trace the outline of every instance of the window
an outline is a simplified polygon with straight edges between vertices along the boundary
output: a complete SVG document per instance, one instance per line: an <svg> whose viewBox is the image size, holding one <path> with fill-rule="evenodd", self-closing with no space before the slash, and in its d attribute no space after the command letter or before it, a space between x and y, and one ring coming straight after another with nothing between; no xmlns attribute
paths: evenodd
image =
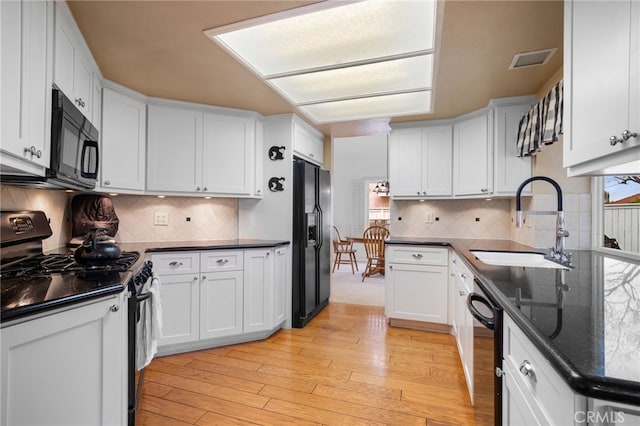
<svg viewBox="0 0 640 426"><path fill-rule="evenodd" d="M602 193L594 205L594 223L598 224L595 234L596 246L617 250L636 255L640 255L640 175L626 175L622 176L608 176L595 180L595 194Z"/></svg>

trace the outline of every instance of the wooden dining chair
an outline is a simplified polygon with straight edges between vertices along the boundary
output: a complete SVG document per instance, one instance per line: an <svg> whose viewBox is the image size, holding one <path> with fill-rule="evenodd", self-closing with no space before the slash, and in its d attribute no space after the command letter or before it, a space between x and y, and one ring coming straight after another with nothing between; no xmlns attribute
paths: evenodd
<svg viewBox="0 0 640 426"><path fill-rule="evenodd" d="M367 262L365 270L362 275L362 282L365 278L377 273L384 274L385 262L384 258L385 248L385 241L389 236L389 232L387 228L380 226L371 226L364 231L363 236L363 241L367 257Z"/></svg>
<svg viewBox="0 0 640 426"><path fill-rule="evenodd" d="M342 239L338 230L334 225L333 227L334 231L333 246L335 257L332 272L335 272L336 266L339 271L339 264L351 264L352 274L354 274L358 270L357 261L355 255L356 251L353 247L353 243L350 241Z"/></svg>

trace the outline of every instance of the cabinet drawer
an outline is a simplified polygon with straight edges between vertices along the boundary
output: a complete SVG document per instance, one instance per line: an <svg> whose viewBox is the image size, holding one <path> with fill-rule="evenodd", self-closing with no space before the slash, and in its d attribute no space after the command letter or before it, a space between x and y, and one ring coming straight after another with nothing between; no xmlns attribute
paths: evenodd
<svg viewBox="0 0 640 426"><path fill-rule="evenodd" d="M205 252L201 253L201 272L229 271L234 270L243 270L243 259L244 253L242 250L226 251L214 251Z"/></svg>
<svg viewBox="0 0 640 426"><path fill-rule="evenodd" d="M414 246L388 245L386 248L386 252L385 256L388 262L411 264L430 265L438 265L447 266L448 262L448 248L441 248L425 246Z"/></svg>
<svg viewBox="0 0 640 426"><path fill-rule="evenodd" d="M155 272L161 275L174 274L199 273L199 254L191 252L171 252L173 253L153 254L151 255L150 259L153 263Z"/></svg>
<svg viewBox="0 0 640 426"><path fill-rule="evenodd" d="M517 326L510 317L504 315L504 336L503 349L504 369L518 385L525 395L537 417L547 419L552 424L574 424L574 415L575 409L580 409L577 404L584 405L584 397L575 395L566 383L555 371L552 366ZM529 375L525 375L526 369L530 371Z"/></svg>

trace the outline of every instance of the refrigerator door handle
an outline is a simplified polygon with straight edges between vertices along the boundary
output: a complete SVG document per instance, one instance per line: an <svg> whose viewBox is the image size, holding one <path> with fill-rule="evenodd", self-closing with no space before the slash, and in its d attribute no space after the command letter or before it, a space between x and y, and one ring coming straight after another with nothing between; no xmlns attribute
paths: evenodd
<svg viewBox="0 0 640 426"><path fill-rule="evenodd" d="M318 229L317 236L318 246L319 248L323 246L324 245L324 241L323 228L324 230L323 217L322 211L318 206L316 209L316 217L317 231Z"/></svg>

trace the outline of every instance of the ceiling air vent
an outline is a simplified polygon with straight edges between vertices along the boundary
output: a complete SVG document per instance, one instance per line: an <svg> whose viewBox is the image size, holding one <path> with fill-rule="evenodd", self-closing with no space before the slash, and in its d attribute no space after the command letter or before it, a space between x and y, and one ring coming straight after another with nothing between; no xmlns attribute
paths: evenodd
<svg viewBox="0 0 640 426"><path fill-rule="evenodd" d="M543 65L547 63L553 55L556 52L557 48L548 49L519 53L515 54L511 63L508 69L511 70L525 68L535 66Z"/></svg>

